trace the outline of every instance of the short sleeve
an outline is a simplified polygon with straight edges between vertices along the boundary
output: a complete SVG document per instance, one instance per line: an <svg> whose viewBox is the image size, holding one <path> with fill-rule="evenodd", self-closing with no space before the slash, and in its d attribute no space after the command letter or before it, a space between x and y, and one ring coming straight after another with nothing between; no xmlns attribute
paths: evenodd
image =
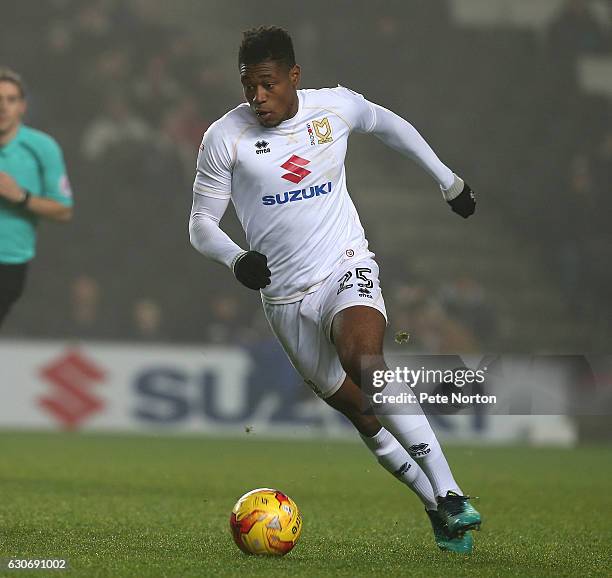
<svg viewBox="0 0 612 578"><path fill-rule="evenodd" d="M217 123L213 123L205 133L198 152L196 174L193 188L193 192L212 197L225 199L231 196L232 163L231 156L223 135L221 126Z"/></svg>
<svg viewBox="0 0 612 578"><path fill-rule="evenodd" d="M360 94L340 85L334 89L339 99L341 115L350 126L351 131L362 132L366 133L372 131L376 122L376 114L373 104L367 100Z"/></svg>
<svg viewBox="0 0 612 578"><path fill-rule="evenodd" d="M41 161L43 165L43 188L42 195L46 198L48 198L69 207L73 206L73 196L64 161L63 155L60 147L55 140L50 138L44 144L41 150Z"/></svg>

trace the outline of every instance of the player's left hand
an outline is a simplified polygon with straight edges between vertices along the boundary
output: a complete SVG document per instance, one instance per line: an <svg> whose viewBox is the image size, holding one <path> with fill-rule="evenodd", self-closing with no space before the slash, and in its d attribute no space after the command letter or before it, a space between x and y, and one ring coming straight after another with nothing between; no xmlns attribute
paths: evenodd
<svg viewBox="0 0 612 578"><path fill-rule="evenodd" d="M13 203L18 203L22 201L24 197L24 192L13 178L8 174L0 171L0 196Z"/></svg>
<svg viewBox="0 0 612 578"><path fill-rule="evenodd" d="M464 183L464 187L462 191L458 196L451 200L447 201L453 211L464 218L467 218L475 212L476 202L475 195L473 191L466 182Z"/></svg>

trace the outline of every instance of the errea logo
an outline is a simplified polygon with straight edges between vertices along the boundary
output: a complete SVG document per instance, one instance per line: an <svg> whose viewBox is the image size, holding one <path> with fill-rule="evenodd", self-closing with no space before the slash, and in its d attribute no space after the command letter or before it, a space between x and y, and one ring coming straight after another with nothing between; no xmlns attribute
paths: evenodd
<svg viewBox="0 0 612 578"><path fill-rule="evenodd" d="M431 449L427 443L422 443L418 444L411 445L408 449L408 453L413 457L422 457L430 453Z"/></svg>
<svg viewBox="0 0 612 578"><path fill-rule="evenodd" d="M268 142L264 140L260 140L260 141L255 142L256 154L262 154L269 153L271 149L269 148L269 144Z"/></svg>
<svg viewBox="0 0 612 578"><path fill-rule="evenodd" d="M412 466L412 464L406 461L403 465L394 472L393 471L393 475L399 478L401 478Z"/></svg>

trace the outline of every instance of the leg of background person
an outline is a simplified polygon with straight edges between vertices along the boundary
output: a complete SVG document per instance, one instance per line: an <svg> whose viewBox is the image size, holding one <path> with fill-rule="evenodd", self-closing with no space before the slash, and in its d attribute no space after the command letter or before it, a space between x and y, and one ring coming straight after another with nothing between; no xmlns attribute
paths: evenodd
<svg viewBox="0 0 612 578"><path fill-rule="evenodd" d="M24 289L27 265L14 265L0 264L0 327L1 327L11 308L21 295Z"/></svg>

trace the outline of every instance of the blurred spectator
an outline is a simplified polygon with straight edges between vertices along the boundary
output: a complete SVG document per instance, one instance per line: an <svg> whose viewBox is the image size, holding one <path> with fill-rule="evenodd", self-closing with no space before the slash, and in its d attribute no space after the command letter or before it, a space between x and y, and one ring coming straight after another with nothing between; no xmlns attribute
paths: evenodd
<svg viewBox="0 0 612 578"><path fill-rule="evenodd" d="M589 0L567 0L558 15L552 23L549 32L550 44L553 55L563 60L570 60L581 54L603 52L606 47L605 35Z"/></svg>
<svg viewBox="0 0 612 578"><path fill-rule="evenodd" d="M453 281L442 287L440 291L440 302L449 315L469 329L485 348L495 340L497 332L497 322L494 309L484 288L475 279L468 275L461 275Z"/></svg>
<svg viewBox="0 0 612 578"><path fill-rule="evenodd" d="M392 310L396 311L393 322L393 333L405 332L409 334L409 345L419 350L430 354L439 353L469 353L479 351L479 345L477 340L469 329L456 320L449 317L440 303L424 285L404 285L395 289Z"/></svg>
<svg viewBox="0 0 612 578"><path fill-rule="evenodd" d="M598 193L595 189L595 185L590 160L586 154L578 153L572 159L570 165L569 194L569 209L568 213L574 225L574 229L577 237L583 238L593 232L593 225L597 223L596 216L599 212L598 199Z"/></svg>
<svg viewBox="0 0 612 578"><path fill-rule="evenodd" d="M101 161L108 152L123 144L129 144L143 143L148 139L153 137L153 132L146 122L131 110L126 100L118 94L113 94L108 98L104 112L92 121L85 130L82 139L82 146L83 156L90 161Z"/></svg>
<svg viewBox="0 0 612 578"><path fill-rule="evenodd" d="M103 317L101 309L101 290L97 281L91 276L84 274L74 278L70 287L70 307L69 318L64 328L66 337L82 339L105 336L104 325L109 321Z"/></svg>
<svg viewBox="0 0 612 578"><path fill-rule="evenodd" d="M162 53L157 53L149 58L144 67L143 74L133 80L135 103L137 110L150 122L155 122L160 111L169 108L181 96L182 92L180 85L172 76L169 69L167 58Z"/></svg>
<svg viewBox="0 0 612 578"><path fill-rule="evenodd" d="M192 91L196 88L196 84L195 80L197 72L201 67L205 70L210 67L202 67L201 57L198 54L194 37L181 31L176 33L169 39L167 49L163 52L167 55L168 61L168 67L176 77L180 85Z"/></svg>
<svg viewBox="0 0 612 578"><path fill-rule="evenodd" d="M73 5L73 9L77 9L74 20L74 28L76 39L79 49L85 57L90 58L113 43L108 43L113 31L111 18L112 0L90 0Z"/></svg>
<svg viewBox="0 0 612 578"><path fill-rule="evenodd" d="M193 175L196 153L204 133L210 123L203 118L196 100L192 95L185 95L164 117L162 130L164 135L169 139L176 152L182 160L186 174Z"/></svg>
<svg viewBox="0 0 612 578"><path fill-rule="evenodd" d="M583 317L591 318L594 313L592 307L595 291L594 283L597 273L595 255L591 254L593 245L601 233L602 223L597 191L594 186L594 181L589 158L583 154L576 154L570 162L567 189L564 193L564 209L559 217L558 228L555 232L554 241L558 248L562 285L565 296L573 311Z"/></svg>
<svg viewBox="0 0 612 578"><path fill-rule="evenodd" d="M232 345L236 345L241 342L243 333L247 324L241 315L238 301L234 297L227 295L219 295L214 297L210 301L210 309L211 317L209 321L202 320L202 335L207 343Z"/></svg>
<svg viewBox="0 0 612 578"><path fill-rule="evenodd" d="M440 304L433 301L428 301L413 309L411 316L414 337L417 343L428 353L448 353L457 354L478 352L480 349L477 341L469 330L458 322L448 317Z"/></svg>
<svg viewBox="0 0 612 578"><path fill-rule="evenodd" d="M594 174L596 189L601 192L601 202L605 205L602 207L604 211L612 209L612 198L608 195L602 192L609 190L612 185L612 129L608 128L607 132L605 132L597 148L594 158Z"/></svg>
<svg viewBox="0 0 612 578"><path fill-rule="evenodd" d="M133 334L136 339L141 340L158 340L163 337L162 330L162 311L159 303L149 298L141 298L134 304L132 313L133 317Z"/></svg>

